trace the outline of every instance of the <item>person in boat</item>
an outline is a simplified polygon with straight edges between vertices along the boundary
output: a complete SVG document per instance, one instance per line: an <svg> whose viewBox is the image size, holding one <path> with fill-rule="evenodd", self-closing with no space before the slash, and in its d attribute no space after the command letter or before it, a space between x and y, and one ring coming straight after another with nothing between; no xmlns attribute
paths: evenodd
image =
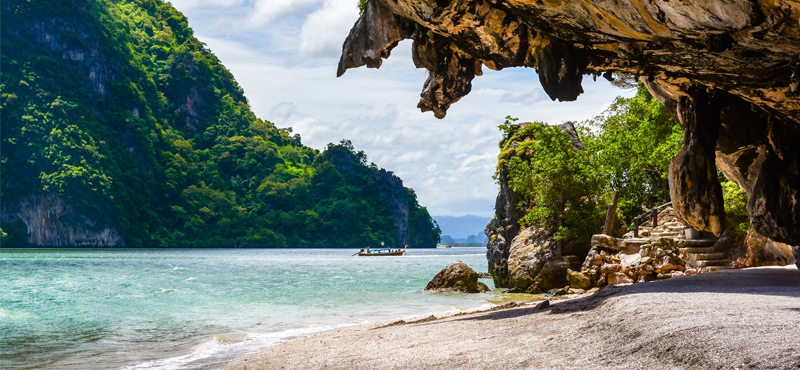
<svg viewBox="0 0 800 370"><path fill-rule="evenodd" d="M369 253L367 254L371 253L369 245L366 249L366 253Z"/></svg>

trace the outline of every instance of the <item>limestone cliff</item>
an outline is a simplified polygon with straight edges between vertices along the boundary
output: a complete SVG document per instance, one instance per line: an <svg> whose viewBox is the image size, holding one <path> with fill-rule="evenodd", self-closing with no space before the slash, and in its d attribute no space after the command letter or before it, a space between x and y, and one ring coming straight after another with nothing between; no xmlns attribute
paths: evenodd
<svg viewBox="0 0 800 370"><path fill-rule="evenodd" d="M575 100L582 92L582 75L611 79L614 72L633 74L644 80L652 93L667 106L685 129L685 147L672 163L672 193L676 213L692 227L720 234L725 224L720 185L715 175L715 164L747 190L750 200L748 207L755 230L769 238L794 245L800 244L800 147L800 57L800 2L790 1L755 0L751 1L693 0L674 2L648 0L624 2L600 0L584 1L453 0L449 1L396 0L371 0L344 43L338 74L359 66L378 68L399 40L412 39L414 64L429 71L418 108L444 118L448 107L470 92L472 79L481 75L482 66L496 70L520 66L536 68L543 88L553 100Z"/></svg>
<svg viewBox="0 0 800 370"><path fill-rule="evenodd" d="M77 212L54 193L47 194L31 195L23 198L17 202L7 206L4 204L0 217L0 223L9 224L22 221L27 229L28 237L27 244L21 245L5 245L1 247L27 247L31 246L46 247L121 247L126 245L115 227L108 225L103 225Z"/></svg>
<svg viewBox="0 0 800 370"><path fill-rule="evenodd" d="M394 229L398 236L400 245L408 245L410 242L409 217L409 203L407 195L401 179L391 172L381 168L376 175L376 181L379 193L386 201L394 220Z"/></svg>

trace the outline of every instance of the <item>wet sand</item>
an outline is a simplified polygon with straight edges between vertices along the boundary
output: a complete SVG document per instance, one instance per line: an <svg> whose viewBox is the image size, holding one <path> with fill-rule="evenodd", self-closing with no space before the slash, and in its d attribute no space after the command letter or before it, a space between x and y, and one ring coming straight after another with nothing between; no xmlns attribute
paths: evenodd
<svg viewBox="0 0 800 370"><path fill-rule="evenodd" d="M594 293L567 300L552 301L549 307L540 309L531 303L512 308L404 323L368 325L328 332L270 347L228 366L230 370L277 369L800 369L800 273L795 266L718 271L699 275L677 277L659 282L605 287Z"/></svg>

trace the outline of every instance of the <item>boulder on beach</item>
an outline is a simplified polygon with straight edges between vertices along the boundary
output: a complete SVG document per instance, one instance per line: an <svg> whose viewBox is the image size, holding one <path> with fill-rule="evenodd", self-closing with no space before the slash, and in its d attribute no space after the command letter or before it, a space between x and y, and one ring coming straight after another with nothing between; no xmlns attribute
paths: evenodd
<svg viewBox="0 0 800 370"><path fill-rule="evenodd" d="M551 229L545 229L533 227L528 227L512 240L510 250L510 254L508 258L508 271L509 281L514 289L524 291L534 284L534 280L544 266L548 259L556 255L556 243L554 239L555 230Z"/></svg>
<svg viewBox="0 0 800 370"><path fill-rule="evenodd" d="M595 285L590 276L578 271L574 271L568 268L567 273L567 278L570 287L577 289L587 290L591 289Z"/></svg>
<svg viewBox="0 0 800 370"><path fill-rule="evenodd" d="M510 254L508 260L508 272L509 280L513 288L511 292L521 293L523 292L536 294L569 285L567 274L567 269L580 270L580 262L576 256L558 256L557 243L555 239L555 229L548 229L533 227L529 227L524 230L512 241Z"/></svg>
<svg viewBox="0 0 800 370"><path fill-rule="evenodd" d="M558 257L550 257L540 271L534 280L534 284L526 290L530 293L537 293L549 291L556 288L560 288L565 286L569 287L568 276L569 269L577 270L581 267L577 256L560 256Z"/></svg>
<svg viewBox="0 0 800 370"><path fill-rule="evenodd" d="M427 291L444 292L453 293L457 292L468 293L475 293L488 291L490 289L484 284L478 282L478 274L472 268L460 261L455 261L447 266L436 275L428 284L425 289Z"/></svg>

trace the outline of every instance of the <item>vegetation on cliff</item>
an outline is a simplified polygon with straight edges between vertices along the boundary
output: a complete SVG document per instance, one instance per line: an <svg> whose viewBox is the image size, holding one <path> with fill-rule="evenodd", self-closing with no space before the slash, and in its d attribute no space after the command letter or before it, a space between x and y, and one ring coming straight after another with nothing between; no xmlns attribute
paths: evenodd
<svg viewBox="0 0 800 370"><path fill-rule="evenodd" d="M348 141L329 145L323 153L302 145L300 136L255 116L234 77L204 44L195 38L184 16L170 5L159 0L35 0L2 3L2 113L3 127L1 188L4 213L13 208L16 201L32 194L53 192L98 227L111 225L123 235L126 246L281 247L367 246L383 241L392 246L403 242L388 202L378 189L394 176L368 163L365 153L355 150ZM408 210L409 245L433 247L439 240L439 230L411 189L404 189ZM9 235L3 242L25 240L20 220L2 226Z"/></svg>
<svg viewBox="0 0 800 370"><path fill-rule="evenodd" d="M508 184L525 199L517 207L525 213L520 222L523 226L531 225L555 227L558 202L564 201L563 224L555 237L576 240L577 244L587 246L591 235L602 231L606 209L614 190L619 191L619 212L628 221L653 207L670 201L668 176L670 163L683 145L683 130L660 102L653 97L643 85L639 85L636 95L630 98L619 97L600 115L579 125L575 131L586 149L576 148L568 132L561 128L538 122L516 125L517 118L508 117L499 129L504 132L498 166L509 168ZM748 231L747 194L737 184L721 177L729 228L743 234Z"/></svg>

